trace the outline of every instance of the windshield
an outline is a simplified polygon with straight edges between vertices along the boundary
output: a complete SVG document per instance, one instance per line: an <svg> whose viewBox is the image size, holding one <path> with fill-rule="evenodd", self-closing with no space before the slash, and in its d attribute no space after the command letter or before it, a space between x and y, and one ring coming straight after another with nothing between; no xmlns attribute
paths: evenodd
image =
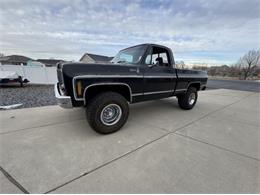
<svg viewBox="0 0 260 195"><path fill-rule="evenodd" d="M139 46L137 46L126 49L125 49L121 51L113 58L111 62L114 63L124 63L137 64L141 59L145 51L145 46L143 45Z"/></svg>

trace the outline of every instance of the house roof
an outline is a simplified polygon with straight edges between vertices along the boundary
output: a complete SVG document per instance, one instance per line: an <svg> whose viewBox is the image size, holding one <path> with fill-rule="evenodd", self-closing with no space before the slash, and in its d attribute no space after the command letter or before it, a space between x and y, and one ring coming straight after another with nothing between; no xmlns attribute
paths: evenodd
<svg viewBox="0 0 260 195"><path fill-rule="evenodd" d="M93 54L87 53L86 53L81 57L80 61L84 61L83 60L86 55L90 57L92 59L97 62L97 61L100 62L107 62L113 59L113 57L111 57L100 55Z"/></svg>
<svg viewBox="0 0 260 195"><path fill-rule="evenodd" d="M12 55L8 56L0 57L0 62L23 62L25 63L29 60L33 60L30 58L25 56L19 55Z"/></svg>

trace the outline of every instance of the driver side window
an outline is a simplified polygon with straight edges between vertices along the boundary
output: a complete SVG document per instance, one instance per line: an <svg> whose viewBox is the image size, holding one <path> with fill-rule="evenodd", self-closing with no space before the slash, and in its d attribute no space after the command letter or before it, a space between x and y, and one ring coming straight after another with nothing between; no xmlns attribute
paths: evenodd
<svg viewBox="0 0 260 195"><path fill-rule="evenodd" d="M158 47L152 47L152 48L146 57L145 62L145 64L150 65L158 64L156 65L160 66L170 66L169 54L168 53L167 49Z"/></svg>

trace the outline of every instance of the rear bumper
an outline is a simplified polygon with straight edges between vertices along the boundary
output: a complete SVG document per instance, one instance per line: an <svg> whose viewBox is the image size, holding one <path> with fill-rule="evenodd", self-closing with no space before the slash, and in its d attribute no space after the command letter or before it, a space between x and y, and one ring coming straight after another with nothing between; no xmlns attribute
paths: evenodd
<svg viewBox="0 0 260 195"><path fill-rule="evenodd" d="M55 84L54 89L55 95L58 105L62 107L63 108L70 108L74 107L72 105L71 97L69 96L65 96L60 94L59 85L57 84Z"/></svg>

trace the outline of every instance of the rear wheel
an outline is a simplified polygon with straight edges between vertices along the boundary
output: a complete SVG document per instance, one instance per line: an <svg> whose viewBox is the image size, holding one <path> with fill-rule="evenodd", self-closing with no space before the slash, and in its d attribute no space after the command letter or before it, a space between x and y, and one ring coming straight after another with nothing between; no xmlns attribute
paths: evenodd
<svg viewBox="0 0 260 195"><path fill-rule="evenodd" d="M193 108L195 106L198 96L197 89L193 87L189 87L185 94L180 95L176 98L178 98L178 103L180 107L181 108L185 110L189 110Z"/></svg>
<svg viewBox="0 0 260 195"><path fill-rule="evenodd" d="M96 132L104 134L112 133L117 131L124 125L127 120L129 113L129 107L127 102L125 98L121 95L117 93L113 92L106 92L104 93L98 94L98 95L91 99L87 106L86 112L88 121L90 125Z"/></svg>

